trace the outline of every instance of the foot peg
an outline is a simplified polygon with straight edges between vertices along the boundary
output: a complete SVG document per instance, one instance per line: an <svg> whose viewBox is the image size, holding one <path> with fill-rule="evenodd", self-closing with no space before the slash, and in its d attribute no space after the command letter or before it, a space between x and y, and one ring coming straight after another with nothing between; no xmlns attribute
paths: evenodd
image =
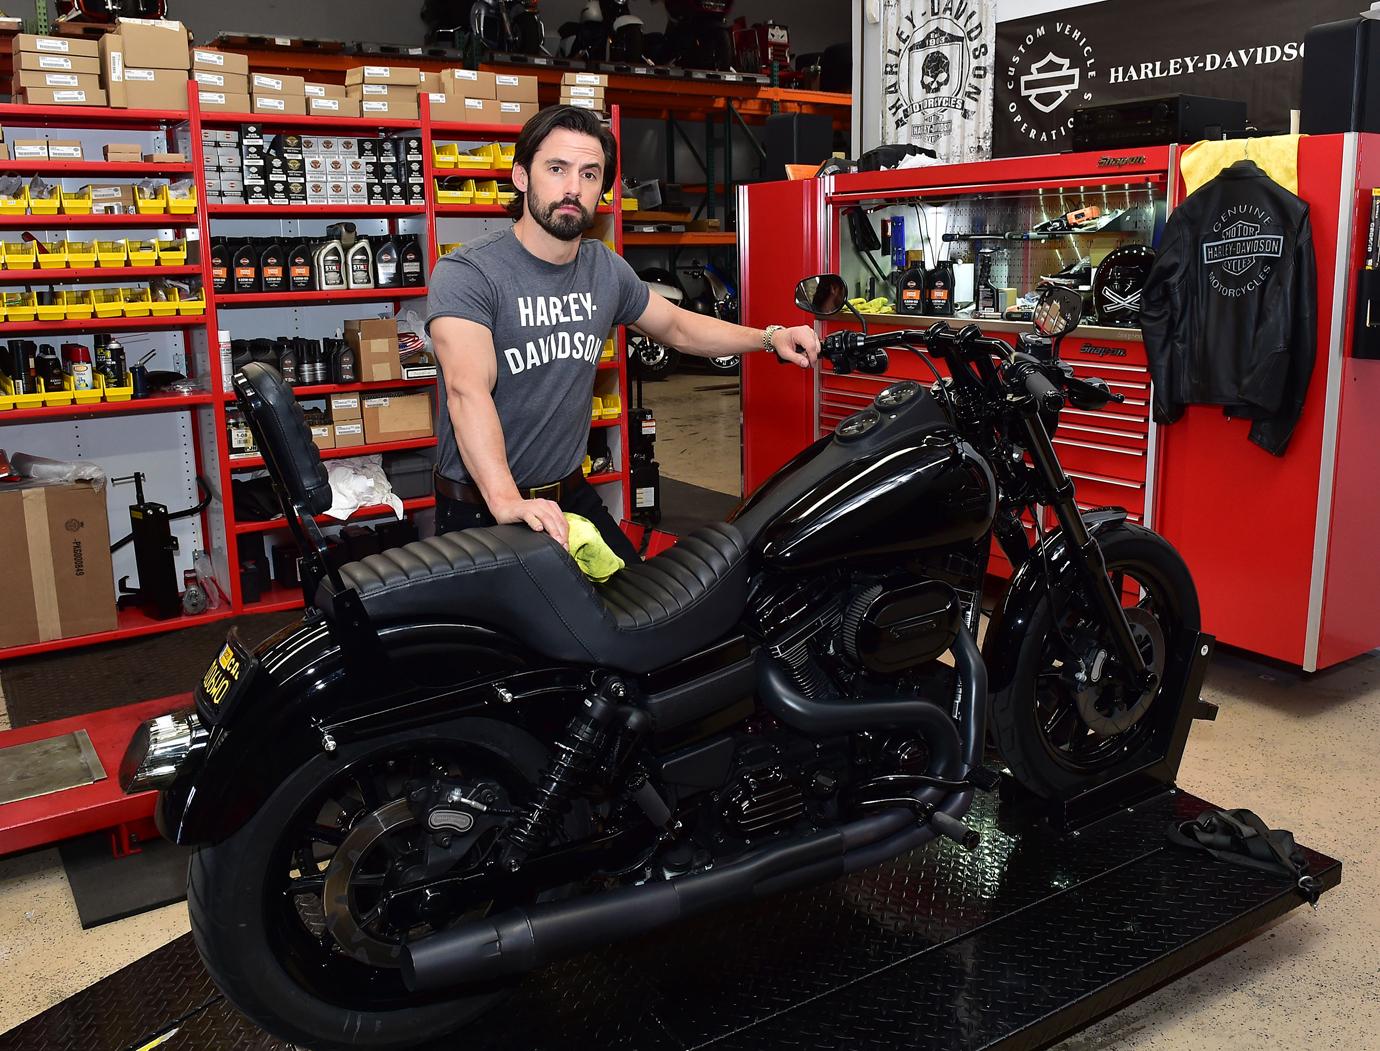
<svg viewBox="0 0 1380 1051"><path fill-rule="evenodd" d="M935 811L928 820L936 833L954 842L970 852L976 850L980 842L980 835L963 822L941 811Z"/></svg>
<svg viewBox="0 0 1380 1051"><path fill-rule="evenodd" d="M968 780L978 789L985 792L990 792L999 787L1002 779L1001 773L980 764L973 767L969 773Z"/></svg>

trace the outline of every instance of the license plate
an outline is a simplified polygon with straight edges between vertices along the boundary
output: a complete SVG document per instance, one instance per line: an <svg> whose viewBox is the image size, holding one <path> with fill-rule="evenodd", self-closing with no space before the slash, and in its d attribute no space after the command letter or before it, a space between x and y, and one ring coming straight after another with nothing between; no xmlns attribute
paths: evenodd
<svg viewBox="0 0 1380 1051"><path fill-rule="evenodd" d="M246 688L256 661L240 640L233 628L222 647L207 669L196 690L198 699L209 711L221 716Z"/></svg>

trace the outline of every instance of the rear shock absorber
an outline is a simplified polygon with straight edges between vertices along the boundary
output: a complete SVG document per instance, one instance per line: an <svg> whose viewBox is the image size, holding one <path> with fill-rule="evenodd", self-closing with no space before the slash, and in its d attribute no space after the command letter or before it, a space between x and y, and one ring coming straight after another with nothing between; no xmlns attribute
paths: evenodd
<svg viewBox="0 0 1380 1051"><path fill-rule="evenodd" d="M556 756L542 776L536 798L524 815L509 828L503 864L510 871L517 871L526 857L540 849L555 835L570 806L573 793L594 768L598 760L604 732L618 710L616 704L596 694L585 697L582 709L572 718L562 739L555 744ZM607 686L610 692L624 690L620 681Z"/></svg>

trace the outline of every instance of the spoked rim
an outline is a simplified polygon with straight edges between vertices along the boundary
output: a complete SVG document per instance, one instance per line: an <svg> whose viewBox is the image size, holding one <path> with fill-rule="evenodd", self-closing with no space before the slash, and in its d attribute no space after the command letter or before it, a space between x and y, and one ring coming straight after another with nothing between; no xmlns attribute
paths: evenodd
<svg viewBox="0 0 1380 1051"><path fill-rule="evenodd" d="M1052 759L1066 769L1086 776L1111 768L1143 747L1156 730L1155 703L1161 695L1168 652L1177 627L1169 602L1167 585L1147 565L1109 562L1108 573L1114 588L1122 597L1132 635L1148 667L1157 674L1157 688L1146 696L1130 697L1109 670L1110 646L1077 596L1068 596L1065 606L1051 610L1035 684L1035 722L1041 744ZM1058 631L1051 619L1058 615Z"/></svg>

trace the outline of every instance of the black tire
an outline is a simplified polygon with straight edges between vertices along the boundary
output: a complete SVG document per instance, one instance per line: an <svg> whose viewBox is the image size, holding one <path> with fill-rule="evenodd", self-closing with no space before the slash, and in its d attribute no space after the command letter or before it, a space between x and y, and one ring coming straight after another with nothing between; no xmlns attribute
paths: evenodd
<svg viewBox="0 0 1380 1051"><path fill-rule="evenodd" d="M665 380L678 369L680 358L679 351L643 337L635 337L629 341L628 356L629 370L636 376L640 376L644 381L653 382Z"/></svg>
<svg viewBox="0 0 1380 1051"><path fill-rule="evenodd" d="M704 359L710 370L716 374L729 375L735 375L739 373L741 365L741 358L735 354L726 356Z"/></svg>
<svg viewBox="0 0 1380 1051"><path fill-rule="evenodd" d="M1048 593L1039 600L1022 639L1014 673L1008 686L992 696L990 724L1002 757L1021 785L1045 798L1063 798L1130 765L1143 761L1165 709L1163 684L1135 723L1117 733L1095 733L1080 716L1068 677L1071 664L1057 669L1067 651L1064 638L1075 644L1093 630L1078 601L1071 595L1061 594L1057 602L1063 639L1057 630ZM1141 605L1161 629L1158 645L1151 631L1139 636L1144 652L1161 645L1167 653L1180 653L1200 627L1199 604L1190 571L1173 547L1155 532L1125 522L1097 536L1109 574L1140 583L1137 599L1125 598L1126 607Z"/></svg>
<svg viewBox="0 0 1380 1051"><path fill-rule="evenodd" d="M263 1029L291 1043L313 1048L403 1049L426 1044L460 1028L493 1006L508 988L502 984L425 996L406 992L399 975L318 947L319 960L300 948L311 940L293 927L291 897L280 885L280 859L298 860L285 847L303 816L319 812L311 809L347 772L392 756L443 753L464 755L475 765L505 779L531 786L549 759L540 742L507 723L469 717L424 730L399 733L339 749L335 756L317 755L287 778L249 821L225 841L197 850L189 868L188 903L193 935L209 974L235 1006ZM359 978L364 993L349 993L333 985L329 967ZM571 816L566 834L579 834L582 818Z"/></svg>

